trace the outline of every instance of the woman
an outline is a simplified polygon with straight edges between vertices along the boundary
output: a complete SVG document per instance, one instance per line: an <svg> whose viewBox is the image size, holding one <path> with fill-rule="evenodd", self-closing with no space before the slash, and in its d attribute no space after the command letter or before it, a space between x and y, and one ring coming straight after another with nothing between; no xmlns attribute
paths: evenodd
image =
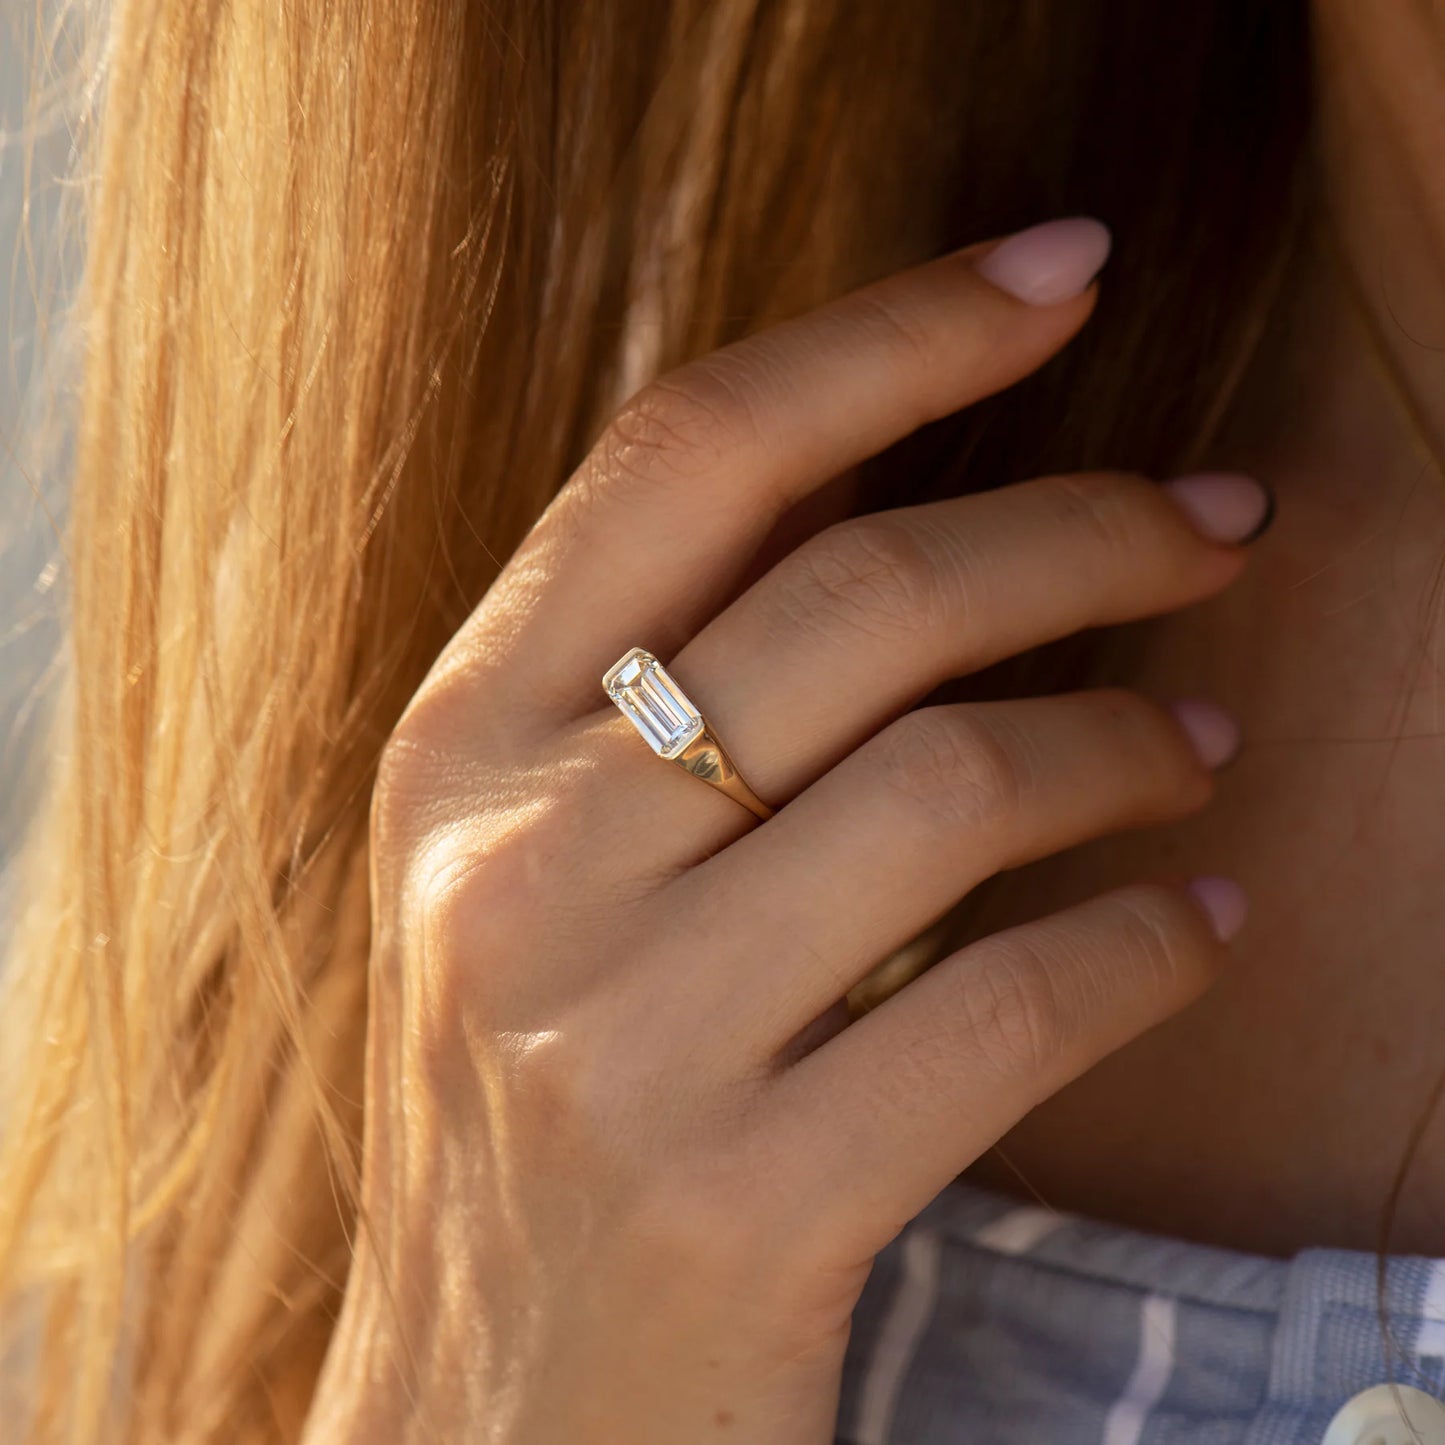
<svg viewBox="0 0 1445 1445"><path fill-rule="evenodd" d="M1445 55L1435 3L854 5L829 0L201 7L133 0L109 14L87 193L86 353L70 533L71 678L9 968L0 1235L12 1418L28 1440L655 1442L1388 1442L1445 1439L1439 1152L1428 1147L1438 1044L1437 607L1445 190L1436 155Z"/></svg>

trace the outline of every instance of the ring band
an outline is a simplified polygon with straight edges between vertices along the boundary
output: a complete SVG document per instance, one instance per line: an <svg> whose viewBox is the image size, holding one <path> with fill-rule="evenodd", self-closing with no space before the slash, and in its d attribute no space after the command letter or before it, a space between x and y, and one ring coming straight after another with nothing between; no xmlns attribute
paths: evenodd
<svg viewBox="0 0 1445 1445"><path fill-rule="evenodd" d="M658 755L713 786L763 820L773 817L774 809L760 799L742 777L723 745L714 735L703 716L655 656L643 648L632 648L603 676L603 685L608 695Z"/></svg>

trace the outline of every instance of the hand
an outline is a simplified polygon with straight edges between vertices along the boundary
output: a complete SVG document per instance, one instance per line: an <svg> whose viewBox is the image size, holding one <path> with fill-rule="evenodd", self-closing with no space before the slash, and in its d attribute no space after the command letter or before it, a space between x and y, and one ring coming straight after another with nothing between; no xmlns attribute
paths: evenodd
<svg viewBox="0 0 1445 1445"><path fill-rule="evenodd" d="M1237 539L1249 523L1207 510L1264 508L1248 482L1228 479L1174 487L1112 472L1038 479L979 495L835 523L805 541L730 603L743 574L782 512L835 475L931 419L997 391L1039 366L1083 324L1093 303L1090 275L1061 275L1032 305L976 269L995 242L957 252L680 367L631 399L527 538L410 705L385 755L373 803L373 946L363 1224L346 1302L308 1427L308 1442L443 1440L507 1445L800 1445L831 1440L849 1317L877 1251L1030 1106L1204 989L1220 959L1231 895L1169 884L1130 887L984 940L940 963L851 1026L837 1002L879 960L991 874L1115 829L1173 819L1201 808L1219 760L1201 721L1120 689L1053 698L916 708L940 682L1086 626L1133 620L1206 598L1226 586L1245 564ZM782 809L761 826L741 806L658 760L600 691L600 675L632 644L655 650L706 712L751 784ZM984 269L1019 292L1036 272L1000 248Z"/></svg>

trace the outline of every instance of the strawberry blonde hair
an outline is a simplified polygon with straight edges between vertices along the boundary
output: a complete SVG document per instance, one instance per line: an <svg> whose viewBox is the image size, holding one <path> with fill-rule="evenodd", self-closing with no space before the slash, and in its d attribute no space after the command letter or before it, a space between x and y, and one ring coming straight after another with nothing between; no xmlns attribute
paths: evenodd
<svg viewBox="0 0 1445 1445"><path fill-rule="evenodd" d="M1259 338L1293 237L1308 114L1304 4L929 0L903 7L822 0L118 0L92 17L77 150L86 265L73 317L81 358L61 570L68 598L64 685L55 698L45 786L28 839L0 1015L0 1344L7 1439L267 1442L296 1438L344 1288L356 1229L368 951L367 807L377 752L430 662L621 400L658 371L939 250L1063 213L1099 214L1118 238L1097 318L1070 350L1009 394L921 432L864 470L874 506L1086 464L1175 469L1201 457Z"/></svg>

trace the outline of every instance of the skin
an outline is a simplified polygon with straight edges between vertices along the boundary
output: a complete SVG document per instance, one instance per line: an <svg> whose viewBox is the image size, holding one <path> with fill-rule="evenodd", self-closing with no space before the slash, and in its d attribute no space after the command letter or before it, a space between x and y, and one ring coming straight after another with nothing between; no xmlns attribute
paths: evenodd
<svg viewBox="0 0 1445 1445"><path fill-rule="evenodd" d="M984 877L1114 830L1189 817L1212 797L1214 777L1174 713L1140 691L1101 688L1051 699L908 707L943 680L1082 627L1142 618L1218 595L1246 570L1246 549L1206 537L1172 493L1141 477L1109 473L1038 479L989 494L832 525L802 541L737 597L746 562L789 508L911 429L1009 384L1042 363L1085 323L1096 293L1034 306L1004 293L976 271L988 242L897 275L669 374L627 404L430 673L387 748L372 806L374 933L362 1235L307 1442L463 1440L525 1444L733 1440L789 1445L831 1441L849 1320L874 1256L924 1204L1042 1098L1206 989L1225 959L1215 925L1179 877L1139 879L968 945L848 1028L835 1005L850 984ZM683 684L718 699L712 718L780 813L761 828L737 803L656 760L598 688L599 671L637 637L687 639L670 663ZM708 685L743 669L753 689ZM652 565L620 569L623 549Z"/></svg>
<svg viewBox="0 0 1445 1445"><path fill-rule="evenodd" d="M373 808L375 933L364 1200L367 1221L307 1443L466 1439L494 1442L740 1440L775 1445L831 1440L847 1321L874 1254L960 1170L1009 1184L1016 1165L1054 1204L1251 1248L1373 1243L1375 1215L1439 1054L1439 686L1432 648L1445 497L1374 371L1340 286L1313 250L1244 398L1227 460L1273 482L1281 521L1256 555L1200 537L1162 490L1129 476L1045 479L864 528L848 523L770 550L771 569L738 598L747 558L778 522L899 434L1023 376L1084 325L1093 295L1040 308L1011 301L972 271L979 249L910 271L663 379L627 407L428 678L388 750ZM1428 337L1445 323L1445 189L1427 165L1445 86L1433 9L1319 5L1329 195L1351 254L1392 283L1370 303ZM785 659L802 685L719 694L713 717L761 793L788 806L760 830L734 804L656 761L596 694L597 667L646 637L696 686ZM901 709L931 683L1080 626L1138 620L1142 665L1122 686L1041 702ZM1017 867L975 940L847 1029L829 1004L875 960L977 880ZM1249 741L1221 789L1153 698L1209 694L1232 705ZM1251 887L1258 923L1226 954L1180 877L1226 869ZM1394 1245L1439 1251L1445 1168L1427 1142ZM1445 373L1398 335L1399 358L1426 414L1445 436ZM664 822L642 847L606 847L643 809ZM623 547L661 570L616 568Z"/></svg>
<svg viewBox="0 0 1445 1445"><path fill-rule="evenodd" d="M1375 366L1356 312L1317 242L1294 274L1290 306L1246 389L1246 406L1224 459L1268 479L1278 495L1278 518L1241 581L1216 600L1140 628L1141 669L1123 680L1152 693L1191 687L1230 706L1246 741L1208 813L1171 828L1096 843L1020 875L984 920L989 928L1129 876L1161 854L1181 870L1227 870L1246 884L1254 909L1226 979L1195 1006L1122 1050L1037 1110L971 1173L978 1179L1064 1207L1191 1238L1283 1255L1310 1244L1376 1249L1386 1197L1445 1060L1441 1050L1445 760L1440 625L1445 538L1445 481ZM1384 339L1439 448L1445 441L1445 273L1445 180L1438 140L1445 128L1445 7L1331 0L1316 5L1326 216L1361 275ZM1445 1138L1433 1118L1405 1183L1388 1248L1398 1252L1445 1254Z"/></svg>

